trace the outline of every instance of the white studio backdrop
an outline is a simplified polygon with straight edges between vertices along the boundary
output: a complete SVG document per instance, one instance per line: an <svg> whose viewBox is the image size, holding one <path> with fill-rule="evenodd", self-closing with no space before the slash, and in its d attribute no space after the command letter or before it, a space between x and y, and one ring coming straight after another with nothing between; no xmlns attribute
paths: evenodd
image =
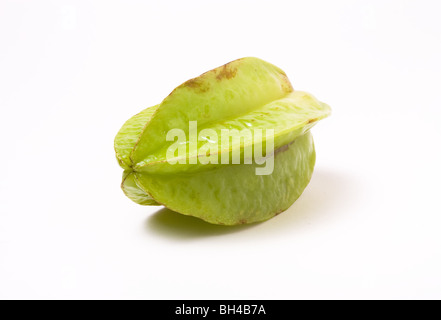
<svg viewBox="0 0 441 320"><path fill-rule="evenodd" d="M440 1L34 1L0 1L0 120L1 164L0 195L0 298L79 299L382 299L441 298L441 207L439 198L441 174L440 129L441 30ZM212 68L244 56L256 56L277 65L287 73L296 89L308 91L333 108L333 115L313 128L317 151L317 162L313 179L301 198L288 211L266 222L250 226L229 228L211 225L155 207L140 207L125 197L119 187L122 173L114 157L113 139L120 126L132 115L161 101L177 85Z"/></svg>

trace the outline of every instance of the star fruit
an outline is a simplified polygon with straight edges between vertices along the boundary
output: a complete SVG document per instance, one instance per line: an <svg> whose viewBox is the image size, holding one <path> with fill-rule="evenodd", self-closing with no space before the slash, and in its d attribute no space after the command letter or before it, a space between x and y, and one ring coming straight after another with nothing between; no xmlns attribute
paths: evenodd
<svg viewBox="0 0 441 320"><path fill-rule="evenodd" d="M299 198L310 181L315 163L315 149L310 129L320 120L330 115L330 108L308 93L294 90L285 73L277 67L260 59L250 57L233 61L187 81L176 88L158 105L148 108L128 120L119 131L115 139L115 149L118 162L124 170L122 188L127 197L140 205L162 205L181 214L197 217L214 224L233 225L264 221L286 210ZM273 163L270 172L262 173L267 163ZM181 135L169 135L176 131ZM223 139L227 131L231 135Z"/></svg>

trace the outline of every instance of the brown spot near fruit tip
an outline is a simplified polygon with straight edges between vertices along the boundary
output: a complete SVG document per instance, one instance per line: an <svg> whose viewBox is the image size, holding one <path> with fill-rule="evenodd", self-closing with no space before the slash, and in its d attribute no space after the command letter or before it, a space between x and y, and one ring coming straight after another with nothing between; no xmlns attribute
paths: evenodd
<svg viewBox="0 0 441 320"><path fill-rule="evenodd" d="M245 224L248 222L244 219L240 219L242 220L239 220L239 224Z"/></svg>
<svg viewBox="0 0 441 320"><path fill-rule="evenodd" d="M313 119L308 120L308 124L310 124L319 120L317 118L313 118Z"/></svg>
<svg viewBox="0 0 441 320"><path fill-rule="evenodd" d="M199 92L205 92L209 90L209 86L208 83L205 83L198 78L194 78L185 82L183 85L189 88L191 88Z"/></svg>
<svg viewBox="0 0 441 320"><path fill-rule="evenodd" d="M237 72L237 68L230 68L232 67L228 65L230 64L225 64L227 65L222 66L219 72L216 77L217 80L219 81L223 79L230 79L236 76Z"/></svg>

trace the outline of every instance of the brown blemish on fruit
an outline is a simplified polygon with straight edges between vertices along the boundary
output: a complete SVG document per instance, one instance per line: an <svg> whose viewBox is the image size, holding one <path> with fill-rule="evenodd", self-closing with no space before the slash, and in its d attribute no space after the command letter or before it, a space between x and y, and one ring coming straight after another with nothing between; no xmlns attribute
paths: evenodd
<svg viewBox="0 0 441 320"><path fill-rule="evenodd" d="M317 118L313 118L313 119L308 120L308 124L314 123L315 122L319 120Z"/></svg>
<svg viewBox="0 0 441 320"><path fill-rule="evenodd" d="M206 82L205 82L199 78L194 78L185 82L182 86L183 86L194 89L196 91L201 93L206 92L210 89L209 84Z"/></svg>
<svg viewBox="0 0 441 320"><path fill-rule="evenodd" d="M227 64L220 68L219 72L216 77L217 80L220 81L223 79L230 79L236 76L237 72L237 68L230 68L232 67L228 65L230 64Z"/></svg>
<svg viewBox="0 0 441 320"><path fill-rule="evenodd" d="M248 222L244 219L240 219L242 220L239 220L239 224L245 224Z"/></svg>
<svg viewBox="0 0 441 320"><path fill-rule="evenodd" d="M241 58L230 62L224 65L214 69L208 71L195 78L189 80L185 82L173 90L167 97L171 96L173 94L178 90L184 87L191 88L200 93L206 92L210 90L210 86L208 82L204 82L208 76L214 73L215 77L219 81L223 79L230 79L236 76L237 71L237 67L232 67L232 64L242 60L245 58Z"/></svg>

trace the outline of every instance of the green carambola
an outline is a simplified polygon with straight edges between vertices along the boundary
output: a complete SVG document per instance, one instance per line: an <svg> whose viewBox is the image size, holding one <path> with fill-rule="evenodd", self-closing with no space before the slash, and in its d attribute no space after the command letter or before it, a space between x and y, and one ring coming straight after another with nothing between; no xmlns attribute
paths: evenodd
<svg viewBox="0 0 441 320"><path fill-rule="evenodd" d="M275 66L259 59L250 57L236 60L187 81L178 87L158 105L146 109L125 122L115 139L116 156L120 165L124 170L122 189L131 200L143 205L163 205L176 212L197 217L214 224L236 225L266 220L287 209L301 194L310 180L315 162L315 150L310 128L330 114L330 108L306 92L294 91L285 73ZM188 160L201 157L200 146L211 141L198 141L198 148L190 148L186 145L185 163L170 164L167 160L167 151L174 142L165 140L170 129L182 129L188 140L189 121L197 121L198 132L204 129L212 129L220 138L222 129L238 130L274 129L274 152L264 157L274 157L274 171L267 175L256 175L257 160L250 164L211 164L205 165ZM218 159L237 150L242 154L246 144L242 141L225 148L219 146ZM258 141L265 145L267 137Z"/></svg>

